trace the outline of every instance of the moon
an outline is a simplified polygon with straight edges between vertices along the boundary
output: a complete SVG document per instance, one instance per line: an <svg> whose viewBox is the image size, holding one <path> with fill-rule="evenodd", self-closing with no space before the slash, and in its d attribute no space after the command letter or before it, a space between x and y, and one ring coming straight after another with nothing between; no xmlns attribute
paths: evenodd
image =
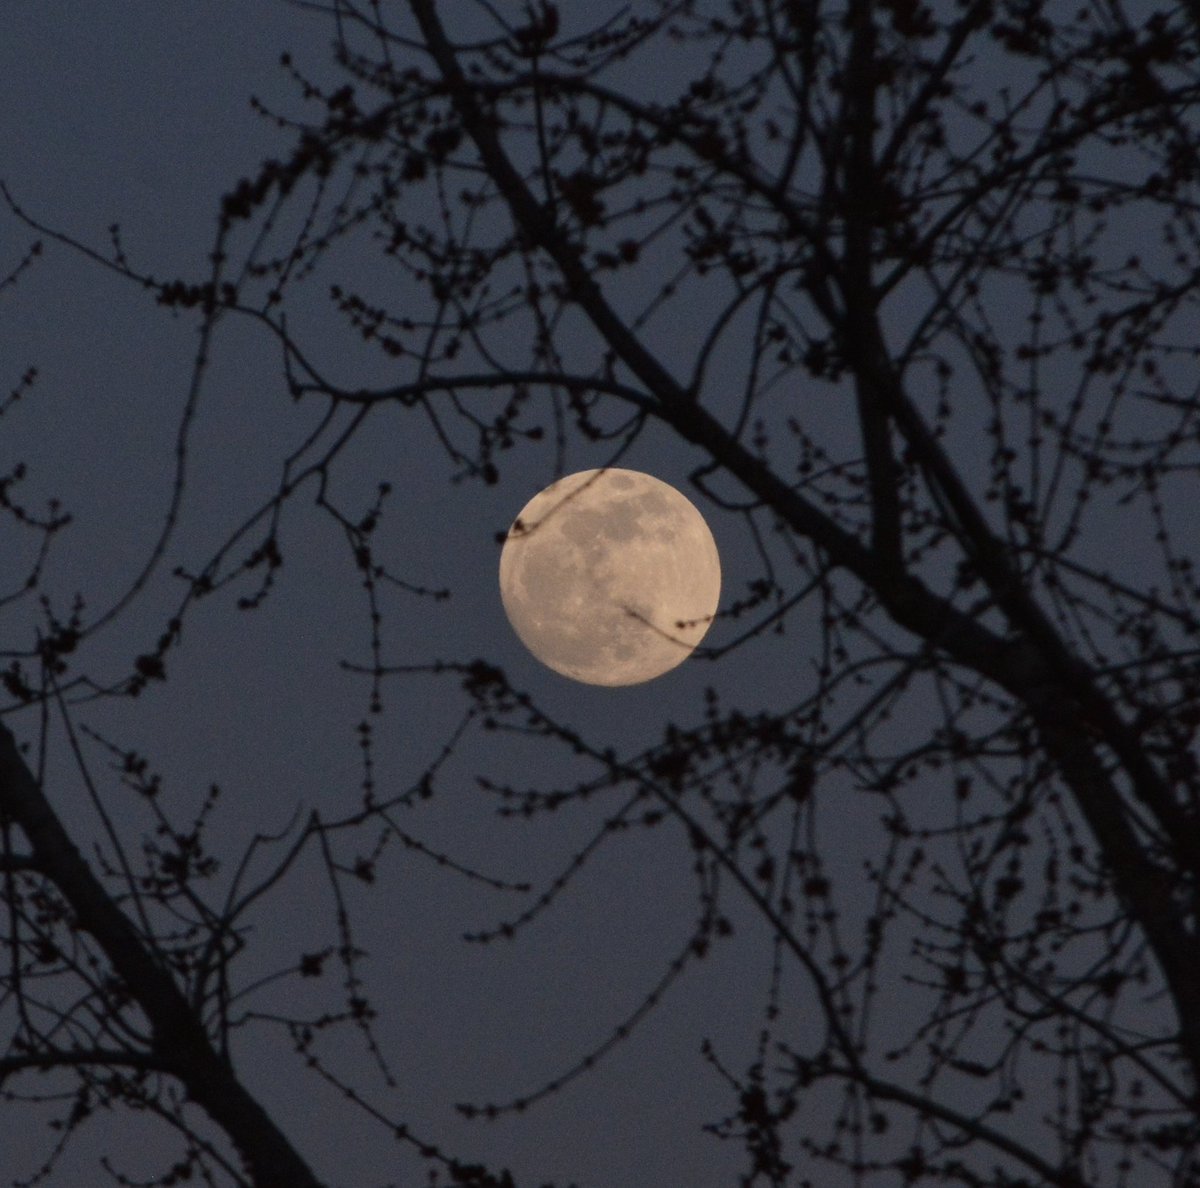
<svg viewBox="0 0 1200 1188"><path fill-rule="evenodd" d="M591 685L626 686L651 680L680 665L703 639L716 612L720 591L720 563L715 541L701 513L679 490L645 473L618 468L579 471L555 482L528 501L509 531L500 557L499 580L504 611L520 639L538 660L563 676Z"/></svg>

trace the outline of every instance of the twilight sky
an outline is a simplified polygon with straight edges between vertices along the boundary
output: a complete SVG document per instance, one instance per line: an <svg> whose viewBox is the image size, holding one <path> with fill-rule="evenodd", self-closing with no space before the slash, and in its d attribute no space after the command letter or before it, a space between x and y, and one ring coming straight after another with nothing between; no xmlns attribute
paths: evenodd
<svg viewBox="0 0 1200 1188"><path fill-rule="evenodd" d="M752 1051L770 959L752 926L672 987L664 1004L595 1071L521 1117L464 1125L453 1102L504 1100L533 1091L601 1042L634 1010L687 939L698 911L683 838L662 830L625 836L581 872L565 895L512 943L468 946L458 938L516 915L529 901L484 890L411 853L390 854L387 875L357 907L383 1046L398 1087L387 1089L348 1033L339 1056L379 1104L451 1151L511 1167L521 1183L689 1185L730 1181L738 1153L697 1133L729 1106L724 1087L699 1056L705 1035L739 1069ZM114 222L132 267L160 277L203 274L222 193L289 142L250 110L251 94L284 111L302 109L278 57L286 49L312 77L328 76L332 30L323 15L284 3L41 0L6 4L0 50L0 175L31 217L107 254ZM133 704L80 704L76 721L148 754L185 820L213 781L224 790L213 828L215 849L239 855L253 832L282 830L301 806L335 815L357 803L361 771L355 729L367 709L367 684L337 664L369 661L367 608L344 539L304 499L281 533L286 559L278 587L260 613L238 613L229 594L191 616L167 681ZM57 496L75 520L50 554L46 587L63 615L78 591L92 618L117 600L150 551L171 497L172 453L196 352L195 319L162 311L132 283L51 242L36 267L0 299L0 384L6 391L29 364L39 367L40 383L4 420L3 464L29 463L24 496L35 507ZM495 535L555 473L550 450L515 455L497 487L456 483L427 426L384 410L335 474L334 495L361 514L381 480L395 487L381 535L396 573L415 585L452 591L448 601L392 600L383 631L385 661L396 664L489 657L567 722L625 746L658 738L667 721L693 719L715 666L696 660L648 687L612 690L577 686L536 665L509 631L497 594ZM229 323L219 329L191 431L184 507L165 561L133 605L87 644L88 671L112 677L152 643L183 592L171 569L196 568L276 484L283 458L315 424L316 410L294 407L283 386L278 351L266 335ZM498 822L473 777L553 779L545 752L471 730L446 768L439 796L404 824L426 844L499 879L545 883L566 868L602 818L598 811L531 824ZM295 1071L283 1044L263 1036L240 1054L245 1075L321 1175L348 1188L409 1181L414 1161L383 1130ZM403 790L435 756L464 710L453 683L419 679L388 684L378 729L376 782L381 790ZM244 976L325 944L335 935L327 887L315 866L264 907ZM160 1167L154 1133L128 1114L89 1123L48 1184L93 1183L99 1154L133 1178ZM794 635L785 647L753 645L720 667L723 694L766 704L804 662ZM314 288L305 341L333 372L357 383L387 378L378 357L358 354ZM0 1107L0 1181L33 1174L50 1145L34 1110ZM54 804L83 840L97 829L62 747L52 752L47 784ZM651 432L621 461L683 487L696 456ZM755 570L741 537L706 506L722 555L726 599L738 596ZM6 213L0 216L0 269L10 270L35 237ZM21 601L0 611L10 646L26 646L38 613ZM132 837L146 826L135 803L110 787L111 812ZM608 462L604 447L571 446L566 471ZM387 291L379 259L364 254L352 280ZM18 735L31 739L37 724L13 719Z"/></svg>
<svg viewBox="0 0 1200 1188"><path fill-rule="evenodd" d="M498 454L499 481L491 487L446 456L437 425L394 404L378 403L322 474L305 481L275 527L283 564L259 609L239 609L257 574L244 575L189 610L164 683L152 682L137 701L93 698L90 685L71 685L70 710L109 815L134 848L153 826L140 797L122 787L94 734L136 751L162 774L161 804L187 823L215 784L222 790L206 829L221 864L211 894L263 877L282 844L312 812L336 821L360 807L368 777L377 802L414 793L391 811L392 836L377 854L378 829L338 832L331 843L344 870L372 861L373 882L342 876L366 993L377 1012L375 1051L349 1026L319 1048L333 1076L344 1078L380 1113L462 1158L510 1168L521 1186L703 1188L729 1184L745 1169L739 1148L700 1132L736 1107L714 1063L744 1074L755 1057L772 979L772 938L756 915L723 886L722 906L734 925L703 962L690 963L638 1026L592 1069L522 1112L503 1111L495 1122L465 1121L454 1105L513 1102L568 1074L634 1016L685 949L704 906L686 833L673 822L654 828L604 829L619 807L608 788L530 820L499 815L494 786L572 790L601 766L517 729L492 729L470 707L458 677L420 671L389 677L371 713L372 592L380 598L377 656L383 667L423 669L440 661L500 665L540 708L596 746L629 755L705 718L708 687L725 706L776 714L826 692L817 667L847 678L821 712L837 726L855 715L907 656L903 701L883 698L871 742L880 767L834 772L803 807L780 810L764 827L775 853L818 852L841 895L838 926L860 952L863 921L889 906L875 899L863 863L889 844L879 821L888 806L865 791L893 753L908 760L932 727L959 722L982 735L992 729L973 677L924 680L920 647L871 619L857 639L867 659L821 651L850 581L833 580L790 613L785 634L763 633L725 654L747 620L719 620L706 640L706 653L644 686L581 686L542 667L522 647L503 616L497 537L532 496L561 474L614 462L612 443L587 443L569 431ZM221 572L235 568L264 539L261 514L282 478L310 465L349 429L354 411L288 395L278 342L253 318L222 317L195 385L198 320L156 305L151 294L103 263L121 251L130 270L157 280L205 278L222 196L269 157L285 157L291 134L255 110L319 123L294 74L337 86L332 24L322 5L301 0L9 0L0 41L0 174L15 203L74 248L45 235L44 253L0 297L0 398L37 366L37 385L2 412L0 475L28 466L12 494L33 510L56 498L74 519L53 541L39 588L63 620L79 599L84 622L101 624L70 660L100 686L127 677L135 657L151 650L195 575L233 538ZM345 941L338 932L335 890L314 851L262 898L234 968L240 1073L324 1181L339 1188L425 1183L425 1166L377 1121L303 1070L276 1019L278 1013L339 1009L345 1002L338 969L307 981L273 979L302 956ZM402 316L418 287L364 234L325 257L314 275L291 289L287 325L317 369L348 391L395 382L398 364L364 345L327 296L333 284ZM723 326L700 396L712 414L731 425L741 411L741 392L770 393L765 407L779 475L796 474L797 438L780 436L785 416L827 447L832 472L860 451L844 387L794 378L747 380L750 305ZM757 543L737 507L741 492L715 479L716 499L691 482L704 456L651 423L618 462L683 488L705 513L721 553L723 609L743 600L769 560L791 594L805 573L793 539L764 519ZM50 1188L101 1183L99 1159L133 1182L161 1174L173 1146L131 1112L91 1118L47 1179ZM1127 528L1146 508L1121 506L1113 490L1089 503L1073 559L1106 564L1112 556L1143 582L1156 557ZM694 367L702 338L722 308L718 282L689 307L691 288L638 330L679 377ZM945 441L978 495L995 464L988 423L998 415L961 366ZM59 720L51 720L44 787L91 857L102 832ZM56 1103L31 1108L0 1101L0 1184L30 1179L54 1142L44 1125ZM922 774L904 808L919 826L945 826L942 853L953 866L962 832L955 829L951 773ZM883 965L869 1023L876 1057L901 1021L922 1020L922 992ZM803 1050L822 1023L808 983L786 966L774 1032ZM369 514L387 483L374 557L397 579L366 590L335 515L353 526ZM998 341L1026 333L1030 296L1001 274L980 300ZM0 600L0 666L30 647L47 613L31 598ZM678 228L647 244L635 270L612 282L618 304L650 295L620 290L661 262L663 276L678 268ZM1118 210L1096 254L1124 253L1135 242L1148 260L1169 250ZM1060 351L1029 381L1050 401L1079 383L1077 357ZM900 340L937 298L907 279L885 330ZM8 275L38 236L0 207L0 277ZM796 927L832 962L822 891L804 889ZM971 58L971 79L983 91L1026 82L999 51ZM5 571L22 577L35 561L35 538L0 518ZM678 92L695 64L683 47L632 81ZM1003 737L982 780L1001 804L1013 769L1035 770ZM568 310L559 342L582 372L597 365L597 345ZM177 489L176 441L186 440L181 500L163 556L132 588L153 553ZM905 374L923 408L938 398L933 359L918 358ZM753 772L753 796L785 789L790 772L770 756ZM510 358L529 360L524 312L505 322ZM951 588L942 544L929 545L922 575ZM988 120L954 110L946 135L987 134ZM954 1105L969 1113L995 1085L967 1079ZM5 718L22 740L36 741L40 723L30 711ZM914 925L889 923L886 944L907 957ZM251 250L255 226L239 225L228 250L233 262ZM1053 514L1073 516L1069 460ZM828 1133L834 1094L819 1100L811 1133ZM438 9L457 21L487 8L453 0ZM507 395L470 394L485 422ZM360 725L372 723L371 769L364 773ZM414 795L423 772L437 764L432 797ZM971 1035L980 1052L999 1035L984 1023ZM1032 1114L1048 1086L1026 1081ZM1114 172L1106 148L1086 166ZM519 921L513 938L478 942Z"/></svg>

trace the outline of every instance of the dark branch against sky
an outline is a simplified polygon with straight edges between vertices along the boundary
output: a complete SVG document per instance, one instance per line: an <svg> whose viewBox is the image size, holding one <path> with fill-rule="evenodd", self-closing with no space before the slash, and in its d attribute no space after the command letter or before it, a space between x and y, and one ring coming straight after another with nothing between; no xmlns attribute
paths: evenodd
<svg viewBox="0 0 1200 1188"><path fill-rule="evenodd" d="M727 1158L722 1148L688 1150L698 1117L717 1116L723 1087L698 1071L700 1036L727 1034L732 1049L752 1038L752 1021L730 1012L766 974L747 975L733 953L698 981L676 983L666 1007L642 1025L646 1046L624 1045L596 1073L540 1105L536 1123L517 1118L464 1130L452 1105L528 1093L562 1073L631 1014L687 939L694 910L687 871L671 871L647 836L575 880L566 912L549 913L515 945L463 946L456 938L496 924L497 901L411 855L396 882L367 906L361 943L369 950L404 1114L418 1134L465 1135L464 1149L543 1177L599 1183L699 1183ZM281 147L274 128L251 112L250 95L287 111L296 94L278 60L286 49L316 77L330 70L331 30L325 18L284 5L206 4L199 7L59 3L14 8L0 50L3 179L24 211L104 254L115 223L130 264L159 278L203 272L222 194ZM210 780L223 787L217 829L236 839L285 828L298 807L339 813L354 807L362 776L353 733L367 703L367 681L338 671L337 661L368 662L362 593L346 579L345 542L320 529L288 540L287 572L268 615L202 614L170 663L170 680L136 706L136 725L99 703L79 710L81 720L149 754L181 806L198 804ZM154 310L143 292L54 242L2 312L0 360L39 367L38 391L4 421L10 456L30 459L29 499L58 497L74 518L48 583L61 613L80 590L93 614L118 599L157 534L172 495L172 453L195 353L195 321ZM585 689L539 669L512 635L498 602L496 534L553 472L544 459L508 476L499 490L450 486L428 430L385 411L371 440L342 474L340 496L365 503L379 480L400 488L403 575L416 584L452 590L450 601L388 624L389 656L414 662L489 654L551 693L565 714L616 740L650 736L709 679L703 662L664 685L617 692ZM189 441L188 486L179 528L164 566L198 564L273 488L284 443L299 444L313 420L297 414L280 384L280 353L269 338L229 322L219 327ZM400 1155L383 1129L338 1106L335 1091L296 1087L277 1046L264 1042L241 1066L319 1171L342 1184L380 1183ZM578 829L495 828L466 774L476 766L467 752L449 796L421 824L421 838L507 879L554 878L584 838ZM401 787L431 760L460 709L431 684L403 696L376 740L380 790ZM181 592L162 579L93 644L113 674L152 644ZM304 887L324 898L316 869L301 877L295 906L265 915L261 968L319 946L330 920L306 915ZM91 1125L53 1182L74 1183L103 1151L135 1175L143 1128L129 1118L111 1134ZM30 1170L46 1143L23 1111L0 1109L0 1174ZM387 383L387 372L374 357L323 353L328 311L310 310L305 341L331 375ZM56 760L46 774L53 805L84 838L95 829L70 763ZM689 456L660 436L626 461L684 486ZM5 223L5 262L34 238ZM137 804L116 806L121 826L137 831ZM578 452L579 466L607 461L600 451Z"/></svg>
<svg viewBox="0 0 1200 1188"><path fill-rule="evenodd" d="M1165 1187L1195 1188L1186 1065L1197 1066L1194 576L1195 342L1180 344L1200 270L1189 192L1195 20L1176 10L1179 73L1162 20L1129 27L1118 4L1049 24L1017 5L946 4L939 33L920 4L772 5L699 5L679 4L645 48L629 12L589 40L566 5L523 9L520 28L485 3L388 5L304 4L52 2L13 7L0 48L0 278L0 391L19 389L3 409L5 550L38 587L0 602L14 750L0 733L0 782L23 829L4 832L4 886L48 870L73 909L79 950L144 992L98 1022L134 1045L129 1074L173 1075L245 1155L263 1130L255 1183L303 1182L293 1147L328 1184L406 1183L455 1157L511 1168L519 1184L733 1184L749 1155L762 1182L850 1182L881 1151L875 1176L984 1178L983 1166L1074 1188L1101 1175L1125 1188L1115 1154L1134 1150ZM644 470L687 491L707 514L723 558L723 611L698 654L659 682L616 690L577 685L537 665L508 628L497 591L498 541L528 498L563 473L607 464ZM99 1157L133 1180L161 1174L171 1126L199 1125L173 1088L149 1097L168 1125L103 1107L81 1124L46 1183L90 1183ZM108 1049L77 1047L39 1083L56 1101L0 1101L0 1177L32 1176L52 1145L41 1128ZM100 895L140 862L162 878L214 858L174 900ZM187 955L190 917L207 940L168 977L139 947L160 907ZM0 1028L28 1028L32 979L0 1003ZM1132 1137L1115 1126L1161 1108L1170 1125ZM14 1050L0 1077L43 1059ZM806 116L780 132L777 108Z"/></svg>

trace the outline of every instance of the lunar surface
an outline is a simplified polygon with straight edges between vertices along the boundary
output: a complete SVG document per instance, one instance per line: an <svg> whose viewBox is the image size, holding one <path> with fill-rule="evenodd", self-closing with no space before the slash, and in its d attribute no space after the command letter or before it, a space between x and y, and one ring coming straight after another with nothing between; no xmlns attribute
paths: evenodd
<svg viewBox="0 0 1200 1188"><path fill-rule="evenodd" d="M681 492L648 474L610 467L573 473L548 487L528 502L510 529L500 559L500 589L505 612L522 642L541 662L567 677L593 685L622 686L652 680L680 664L702 640L716 611L720 590L720 561L715 543L703 516Z"/></svg>

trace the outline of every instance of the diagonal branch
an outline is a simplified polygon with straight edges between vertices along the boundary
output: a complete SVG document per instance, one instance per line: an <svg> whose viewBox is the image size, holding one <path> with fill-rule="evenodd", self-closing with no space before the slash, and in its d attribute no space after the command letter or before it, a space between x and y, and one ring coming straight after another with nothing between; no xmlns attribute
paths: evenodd
<svg viewBox="0 0 1200 1188"><path fill-rule="evenodd" d="M482 109L437 16L433 0L410 0L411 9L465 128L521 231L555 261L570 293L621 360L658 400L656 415L744 483L796 532L826 552L833 565L849 570L873 591L895 622L1008 691L1028 712L1104 853L1117 890L1143 928L1168 985L1180 1022L1180 1042L1195 1085L1200 1083L1200 980L1196 980L1197 941L1177 902L1178 877L1149 858L1128 814L1120 793L1095 750L1097 736L1114 749L1137 792L1167 828L1183 871L1200 866L1200 845L1188 850L1196 831L1186 825L1166 785L1124 722L1039 608L956 471L896 382L885 394L887 409L955 516L973 560L1018 632L1016 640L994 634L913 576L900 572L794 490L689 396L613 310L573 244L536 199L502 147L495 124Z"/></svg>
<svg viewBox="0 0 1200 1188"><path fill-rule="evenodd" d="M913 1110L918 1116L937 1119L952 1126L961 1133L979 1139L1023 1164L1038 1175L1041 1183L1059 1188L1086 1188L1086 1182L1069 1170L1058 1169L1028 1149L986 1123L961 1112L929 1096L912 1092L896 1084L880 1080L853 1067L847 1068L833 1066L821 1070L821 1075L841 1077L860 1085L868 1093L881 1100L889 1100Z"/></svg>
<svg viewBox="0 0 1200 1188"><path fill-rule="evenodd" d="M168 972L150 955L131 923L110 898L66 832L20 754L12 733L0 722L0 813L21 828L43 873L53 881L70 906L80 928L93 936L149 1021L153 1032L152 1058L181 1081L190 1096L230 1138L247 1167L257 1188L320 1188L318 1180L260 1104L238 1080L231 1066L217 1054L203 1026Z"/></svg>

